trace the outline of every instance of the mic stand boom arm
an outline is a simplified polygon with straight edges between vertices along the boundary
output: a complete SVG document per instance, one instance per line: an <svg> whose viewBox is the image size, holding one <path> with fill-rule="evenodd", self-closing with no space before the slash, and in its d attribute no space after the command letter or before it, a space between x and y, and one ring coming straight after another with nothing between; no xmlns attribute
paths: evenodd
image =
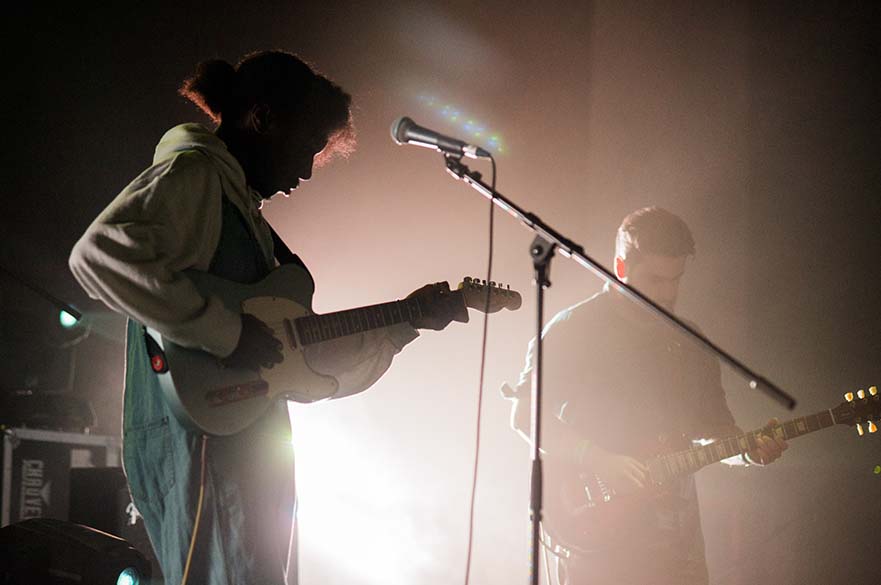
<svg viewBox="0 0 881 585"><path fill-rule="evenodd" d="M620 281L610 272L590 257L585 254L581 246L566 238L544 223L537 215L525 211L497 191L493 193L492 189L482 181L480 173L472 171L454 156L446 155L447 168L450 173L470 186L517 219L541 238L559 250L560 254L572 259L612 285L620 292L648 310L678 328L685 331L696 342L718 356L723 361L748 380L751 388L761 390L791 411L796 405L795 399L770 381L763 377L719 347L693 328L645 296L637 290ZM531 254L535 254L535 242L531 249Z"/></svg>
<svg viewBox="0 0 881 585"><path fill-rule="evenodd" d="M535 271L535 282L537 289L537 315L535 345L536 362L532 374L531 444L532 457L530 512L531 517L530 582L534 585L538 584L538 555L542 502L542 469L540 453L540 429L541 421L543 321L544 289L551 285L548 279L549 265L555 249L562 255L573 260L605 281L645 309L683 331L699 345L704 347L748 380L751 388L761 390L790 410L795 407L796 401L773 383L759 375L694 329L635 289L622 282L597 262L585 254L582 246L563 236L542 221L537 215L525 211L506 197L483 182L481 174L471 170L461 162L461 156L444 154L447 171L456 179L461 180L537 234L530 248Z"/></svg>
<svg viewBox="0 0 881 585"><path fill-rule="evenodd" d="M66 312L77 321L82 320L82 314L65 302L52 295L43 288L32 283L20 275L0 266L0 273L3 273L46 300L60 310Z"/></svg>

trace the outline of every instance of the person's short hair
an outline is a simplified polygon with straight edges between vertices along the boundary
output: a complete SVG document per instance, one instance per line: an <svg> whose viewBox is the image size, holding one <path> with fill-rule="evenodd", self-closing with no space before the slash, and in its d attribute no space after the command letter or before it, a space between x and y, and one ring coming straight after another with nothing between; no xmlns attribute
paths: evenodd
<svg viewBox="0 0 881 585"><path fill-rule="evenodd" d="M354 130L351 111L351 96L330 80L316 71L294 54L283 51L271 50L248 54L235 66L223 60L210 60L199 63L194 74L185 80L179 90L180 94L190 100L218 124L225 120L237 120L256 104L266 104L272 109L303 114L315 123L315 128L330 138L323 154L349 154L354 147Z"/></svg>
<svg viewBox="0 0 881 585"><path fill-rule="evenodd" d="M653 206L636 210L625 217L617 231L615 251L616 256L633 263L639 261L640 255L649 254L677 257L695 255L695 244L692 233L686 223L678 216L660 207Z"/></svg>

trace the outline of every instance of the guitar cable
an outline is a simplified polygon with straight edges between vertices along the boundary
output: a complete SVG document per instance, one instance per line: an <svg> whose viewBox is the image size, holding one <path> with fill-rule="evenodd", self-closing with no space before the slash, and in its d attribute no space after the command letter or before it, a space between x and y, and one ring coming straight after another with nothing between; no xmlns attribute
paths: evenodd
<svg viewBox="0 0 881 585"><path fill-rule="evenodd" d="M200 479L199 495L198 499L196 515L191 540L181 581L181 585L186 585L199 527L203 502L205 482L207 436L203 434L201 444Z"/></svg>
<svg viewBox="0 0 881 585"><path fill-rule="evenodd" d="M492 195L489 205L489 225L488 260L486 282L485 288L487 292L484 314L482 338L476 424L475 452L469 508L469 519L468 540L465 573L465 585L469 584L470 571L472 555L474 528L474 515L480 447L481 419L486 359L486 352L490 298L490 288L493 260L494 216L496 193L496 162L494 157L490 156L492 171L491 191Z"/></svg>

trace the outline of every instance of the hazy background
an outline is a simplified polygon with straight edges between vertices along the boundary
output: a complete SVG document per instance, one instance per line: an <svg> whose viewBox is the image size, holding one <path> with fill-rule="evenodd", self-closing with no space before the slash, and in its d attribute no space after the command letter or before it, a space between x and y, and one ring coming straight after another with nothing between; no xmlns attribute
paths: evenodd
<svg viewBox="0 0 881 585"><path fill-rule="evenodd" d="M488 205L483 198L446 174L439 153L392 144L388 126L402 114L450 135L468 137L462 122L473 121L498 137L498 189L609 263L615 229L624 214L653 203L679 213L693 229L699 250L686 276L679 312L697 321L712 339L796 396L800 405L790 414L726 372L729 405L743 428L830 408L847 392L881 382L879 187L879 4L782 2L350 3L328 0L320 3L153 2L132 6L81 3L10 11L5 19L4 129L0 266L18 271L85 311L103 311L80 291L65 265L70 248L94 217L150 160L159 136L176 123L207 120L174 91L198 61L215 56L234 61L250 50L278 47L297 52L353 94L360 147L349 159L321 169L289 199L274 200L264 209L269 220L308 264L318 283L313 309L323 312L398 298L427 282L482 275L486 265ZM478 399L480 316L473 313L471 323L421 335L369 392L342 401L293 408L301 501L301 584L446 584L463 582ZM783 460L766 470L709 468L699 474L706 541L713 585L758 583L869 584L869 564L881 551L878 538L881 438L838 427L794 441ZM496 216L495 278L523 292L524 309L490 318L474 540L473 584L527 581L529 448L508 428L509 405L497 391L503 381L515 381L533 325L529 232L501 211ZM71 358L49 305L2 277L0 332L4 389L64 390ZM98 433L120 433L123 319L98 312L93 335L78 345L70 392L91 400L99 418ZM548 315L598 290L599 281L559 256L552 266Z"/></svg>

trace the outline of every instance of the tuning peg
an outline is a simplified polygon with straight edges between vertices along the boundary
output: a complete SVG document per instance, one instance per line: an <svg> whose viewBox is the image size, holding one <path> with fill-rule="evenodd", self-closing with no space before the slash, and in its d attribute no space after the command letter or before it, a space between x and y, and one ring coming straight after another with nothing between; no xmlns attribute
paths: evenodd
<svg viewBox="0 0 881 585"><path fill-rule="evenodd" d="M857 393L858 398L863 399L865 398L865 392L863 389L859 389Z"/></svg>
<svg viewBox="0 0 881 585"><path fill-rule="evenodd" d="M856 426L857 430L859 435L862 436L864 435L864 431L862 426L861 423L857 423Z"/></svg>
<svg viewBox="0 0 881 585"><path fill-rule="evenodd" d="M873 433L877 432L877 425L872 421L868 421L867 425L868 427L868 431L869 433Z"/></svg>
<svg viewBox="0 0 881 585"><path fill-rule="evenodd" d="M851 402L854 400L854 396L853 392L849 392L845 393L844 397L847 402Z"/></svg>
<svg viewBox="0 0 881 585"><path fill-rule="evenodd" d="M878 390L876 386L871 386L869 389L869 394L874 397L874 396L878 395Z"/></svg>

